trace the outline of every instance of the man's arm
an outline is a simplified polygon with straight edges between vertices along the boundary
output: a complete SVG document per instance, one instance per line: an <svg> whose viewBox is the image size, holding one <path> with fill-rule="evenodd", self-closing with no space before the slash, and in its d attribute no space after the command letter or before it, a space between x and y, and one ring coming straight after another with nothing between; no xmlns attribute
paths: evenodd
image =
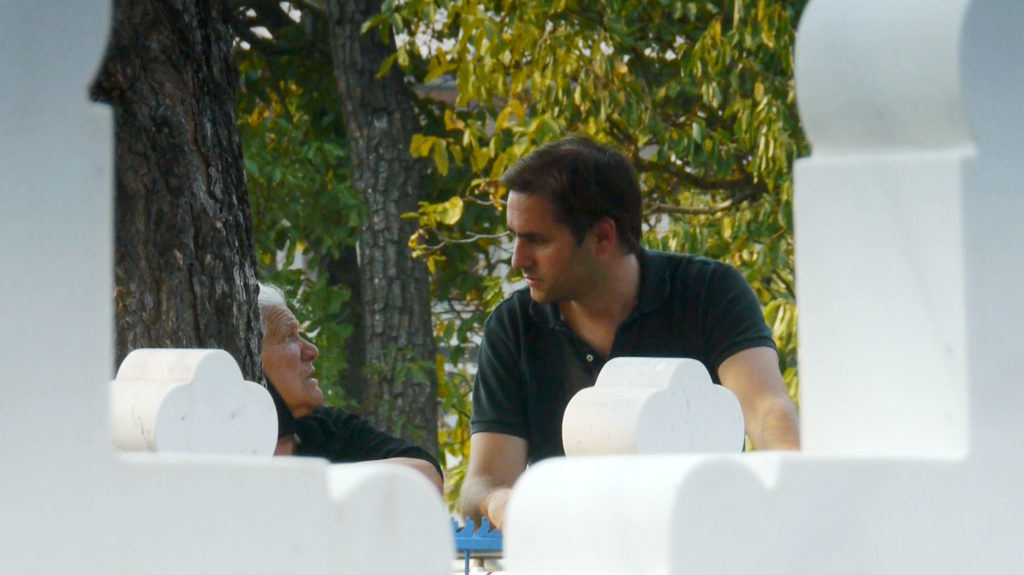
<svg viewBox="0 0 1024 575"><path fill-rule="evenodd" d="M741 351L727 358L717 369L720 383L736 395L740 403L745 421L746 432L756 449L800 449L798 417L795 406L790 399L778 366L777 352L769 347L756 347Z"/></svg>
<svg viewBox="0 0 1024 575"><path fill-rule="evenodd" d="M505 510L512 486L527 466L528 444L526 440L515 436L491 432L478 432L471 436L470 456L467 473L461 490L460 505L463 515L472 518L479 523L480 516L486 516L491 523L500 529L503 527Z"/></svg>

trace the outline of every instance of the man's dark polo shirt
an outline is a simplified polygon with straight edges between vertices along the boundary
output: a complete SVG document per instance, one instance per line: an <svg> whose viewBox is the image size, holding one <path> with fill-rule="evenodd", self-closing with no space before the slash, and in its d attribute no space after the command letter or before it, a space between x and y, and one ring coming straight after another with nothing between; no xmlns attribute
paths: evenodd
<svg viewBox="0 0 1024 575"><path fill-rule="evenodd" d="M572 331L562 318L556 304L539 304L532 301L527 287L514 293L496 308L485 325L473 395L472 432L495 432L525 438L529 443L529 462L564 454L561 433L562 415L571 397L581 389L592 385L606 360ZM638 306L616 332L610 356L683 357L698 359L707 367L713 380L718 383L717 369L724 360L742 350L762 346L775 347L759 304L751 288L737 270L721 262L688 255L646 251L639 253L641 272Z"/></svg>

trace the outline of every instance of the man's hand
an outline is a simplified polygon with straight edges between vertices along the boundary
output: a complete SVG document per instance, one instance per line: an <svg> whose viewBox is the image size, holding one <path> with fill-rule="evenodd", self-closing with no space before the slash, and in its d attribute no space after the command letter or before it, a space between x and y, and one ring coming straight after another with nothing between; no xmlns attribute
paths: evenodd
<svg viewBox="0 0 1024 575"><path fill-rule="evenodd" d="M461 492L461 508L463 515L479 522L481 516L486 516L491 523L499 528L503 527L505 510L512 486L526 468L528 451L527 440L515 436L488 432L479 432L471 436L470 456L467 473Z"/></svg>
<svg viewBox="0 0 1024 575"><path fill-rule="evenodd" d="M790 399L778 366L778 356L776 351L769 347L757 347L741 351L727 358L717 369L721 384L735 394L739 400L745 421L746 432L755 448L760 450L781 449L800 449L799 424L795 406Z"/></svg>
<svg viewBox="0 0 1024 575"><path fill-rule="evenodd" d="M505 512L512 489L503 487L491 491L484 499L481 505L481 513L486 516L489 522L500 530L503 528Z"/></svg>

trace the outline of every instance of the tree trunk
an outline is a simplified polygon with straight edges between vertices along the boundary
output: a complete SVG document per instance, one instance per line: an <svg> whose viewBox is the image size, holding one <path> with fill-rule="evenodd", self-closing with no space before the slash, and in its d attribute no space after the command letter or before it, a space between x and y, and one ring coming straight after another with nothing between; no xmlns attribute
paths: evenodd
<svg viewBox="0 0 1024 575"><path fill-rule="evenodd" d="M115 110L116 226L115 257L117 364L133 349L141 347L222 348L232 354L247 379L259 381L262 373L258 354L261 335L257 309L256 262L240 144L234 117L236 74L230 59L231 39L223 3L212 0L114 0L114 24L106 57L91 92L94 99L111 104Z"/></svg>
<svg viewBox="0 0 1024 575"><path fill-rule="evenodd" d="M341 249L340 257L327 260L325 266L331 286L343 285L349 289L352 298L347 304L348 320L353 328L353 335L347 340L346 350L347 368L346 373L335 383L344 391L345 397L359 405L366 405L367 381L364 370L366 363L366 340L362 309L362 293L357 251L355 246Z"/></svg>
<svg viewBox="0 0 1024 575"><path fill-rule="evenodd" d="M419 129L411 94L396 65L384 78L375 78L385 58L394 51L394 46L381 43L376 32L360 34L361 25L380 10L380 0L329 0L328 5L334 69L352 158L353 184L362 195L368 209L368 218L361 230L359 246L363 318L365 328L368 387L362 412L378 425L437 454L437 383L434 365L436 353L432 329L428 272L423 262L411 258L407 240L416 230L416 221L399 219L402 213L416 211L425 179L425 166L411 157L409 147L412 136Z"/></svg>

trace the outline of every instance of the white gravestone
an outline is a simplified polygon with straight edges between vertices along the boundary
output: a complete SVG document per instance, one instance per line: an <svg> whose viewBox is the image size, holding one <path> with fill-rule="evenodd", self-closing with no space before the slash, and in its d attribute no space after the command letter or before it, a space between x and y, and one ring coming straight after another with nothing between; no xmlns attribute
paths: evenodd
<svg viewBox="0 0 1024 575"><path fill-rule="evenodd" d="M1024 561L1019 535L1024 529L1024 466L1016 454L1024 431L1024 347L1018 334L1024 322L1024 160L1024 65L1024 2L1012 0L811 1L800 25L796 57L798 104L814 152L794 172L804 453L569 458L545 461L527 471L514 490L506 517L505 554L512 573L794 574L1017 573Z"/></svg>
<svg viewBox="0 0 1024 575"><path fill-rule="evenodd" d="M694 359L622 357L611 359L602 367L594 386L576 392L565 409L562 426L563 445L567 456L588 455L681 453L694 452L740 452L744 444L744 422L739 402L731 391L713 383L704 365Z"/></svg>
<svg viewBox="0 0 1024 575"><path fill-rule="evenodd" d="M0 268L4 274L0 289L0 466L0 572L21 574L88 573L301 573L449 574L454 548L447 510L433 486L417 472L396 465L329 465L321 459L150 453L117 454L112 444L107 393L113 366L113 244L112 125L110 109L89 103L86 92L104 50L111 13L109 0L50 0L43 2L0 2Z"/></svg>
<svg viewBox="0 0 1024 575"><path fill-rule="evenodd" d="M110 405L114 445L121 450L251 455L273 455L277 440L277 412L269 392L261 385L243 379L241 371L231 355L222 350L182 349L136 349L124 359L110 388Z"/></svg>

